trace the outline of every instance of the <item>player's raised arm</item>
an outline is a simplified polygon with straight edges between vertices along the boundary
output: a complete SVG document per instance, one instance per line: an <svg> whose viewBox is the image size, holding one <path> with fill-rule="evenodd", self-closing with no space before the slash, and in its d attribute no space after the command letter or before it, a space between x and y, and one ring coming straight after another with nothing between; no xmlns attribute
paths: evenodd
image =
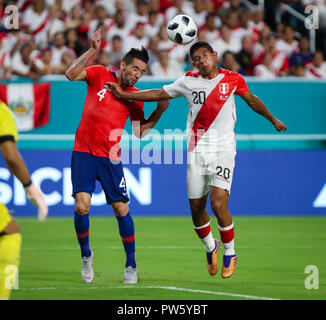
<svg viewBox="0 0 326 320"><path fill-rule="evenodd" d="M279 120L275 118L267 108L263 102L248 89L246 93L240 96L254 111L263 116L272 123L276 130L279 131L286 131L287 127Z"/></svg>
<svg viewBox="0 0 326 320"><path fill-rule="evenodd" d="M91 40L91 48L82 55L72 63L72 64L65 73L65 75L69 81L82 81L86 79L86 73L85 66L88 60L92 57L100 50L100 46L102 39L102 31L100 28L92 35Z"/></svg>
<svg viewBox="0 0 326 320"><path fill-rule="evenodd" d="M155 89L140 91L124 91L119 84L112 82L109 82L105 83L105 88L113 93L113 94L116 98L123 99L142 101L155 101L171 99L171 98L163 88L159 89Z"/></svg>

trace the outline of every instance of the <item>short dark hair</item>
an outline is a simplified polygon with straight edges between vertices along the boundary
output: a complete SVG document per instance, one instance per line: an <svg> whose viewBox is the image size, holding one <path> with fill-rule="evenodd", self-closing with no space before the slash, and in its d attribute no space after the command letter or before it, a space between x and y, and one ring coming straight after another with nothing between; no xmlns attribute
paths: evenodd
<svg viewBox="0 0 326 320"><path fill-rule="evenodd" d="M213 53L214 51L212 47L211 47L209 43L203 41L197 42L191 46L190 51L190 55L192 59L194 53L200 48L204 48L208 49L209 52Z"/></svg>
<svg viewBox="0 0 326 320"><path fill-rule="evenodd" d="M147 64L149 60L149 57L146 49L142 46L142 48L140 49L133 48L123 57L122 61L126 62L127 65L129 65L133 60L135 58L140 60Z"/></svg>

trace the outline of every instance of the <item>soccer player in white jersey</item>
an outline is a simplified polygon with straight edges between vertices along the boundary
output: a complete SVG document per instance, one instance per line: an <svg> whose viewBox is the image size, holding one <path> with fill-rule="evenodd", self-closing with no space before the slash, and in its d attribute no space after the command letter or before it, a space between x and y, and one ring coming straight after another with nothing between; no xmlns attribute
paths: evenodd
<svg viewBox="0 0 326 320"><path fill-rule="evenodd" d="M221 242L213 237L210 226L210 217L206 209L206 205L209 192L212 210L216 216L221 239L224 247L222 274L222 278L229 278L235 271L237 259L234 247L234 226L232 217L228 209L228 201L231 187L236 151L236 143L234 129L236 118L234 94L238 95L256 112L271 122L277 131L286 131L286 127L282 122L274 117L261 100L250 92L245 81L240 74L217 67L218 55L207 42L196 42L190 49L190 55L193 65L199 72L188 72L173 83L158 89L134 92L123 91L116 83L106 83L106 89L111 91L117 98L146 101L154 101L184 96L189 104L189 111L187 125L188 158L187 165L187 186L194 229L206 248L206 258L209 275L215 275L218 270L218 262L217 257Z"/></svg>

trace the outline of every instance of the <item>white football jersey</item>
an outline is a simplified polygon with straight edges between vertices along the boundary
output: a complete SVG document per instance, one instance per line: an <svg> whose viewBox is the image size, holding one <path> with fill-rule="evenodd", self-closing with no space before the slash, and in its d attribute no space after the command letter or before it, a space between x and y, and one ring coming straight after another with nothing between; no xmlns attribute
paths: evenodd
<svg viewBox="0 0 326 320"><path fill-rule="evenodd" d="M245 94L248 89L246 82L240 74L219 68L219 73L214 79L206 79L201 76L199 72L188 72L171 84L162 87L172 98L183 96L186 98L189 104L189 110L187 122L187 136L188 152L205 152L234 151L236 147L234 128L236 120L236 111L234 94L241 95Z"/></svg>

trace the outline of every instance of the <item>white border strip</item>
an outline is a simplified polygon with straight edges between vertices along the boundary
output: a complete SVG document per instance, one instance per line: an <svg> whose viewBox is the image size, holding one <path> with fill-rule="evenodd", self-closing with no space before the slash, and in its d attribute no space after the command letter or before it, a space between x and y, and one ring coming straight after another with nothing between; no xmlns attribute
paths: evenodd
<svg viewBox="0 0 326 320"><path fill-rule="evenodd" d="M242 141L290 141L313 140L326 140L326 134L237 134L236 136L237 140ZM74 141L76 135L72 134L20 134L19 139L23 141ZM182 134L175 134L173 135L166 135L165 137L169 139L182 140L186 137ZM149 134L147 138L143 139L143 141L149 141L148 137L157 138L158 140L162 139L163 135L157 134ZM130 138L129 134L122 135L122 140ZM133 134L131 138L133 139L134 138Z"/></svg>
<svg viewBox="0 0 326 320"><path fill-rule="evenodd" d="M88 286L59 288L62 290L77 290L86 289L90 290L111 289L161 289L165 290L178 291L194 293L208 294L213 295L226 296L238 298L258 300L280 300L282 299L259 296L250 295L246 294L240 294L224 292L213 291L194 289L182 288L171 286L146 286L130 285L128 286L104 286L100 287ZM60 289L53 287L42 287L38 288L20 288L16 290L28 291L55 290Z"/></svg>

